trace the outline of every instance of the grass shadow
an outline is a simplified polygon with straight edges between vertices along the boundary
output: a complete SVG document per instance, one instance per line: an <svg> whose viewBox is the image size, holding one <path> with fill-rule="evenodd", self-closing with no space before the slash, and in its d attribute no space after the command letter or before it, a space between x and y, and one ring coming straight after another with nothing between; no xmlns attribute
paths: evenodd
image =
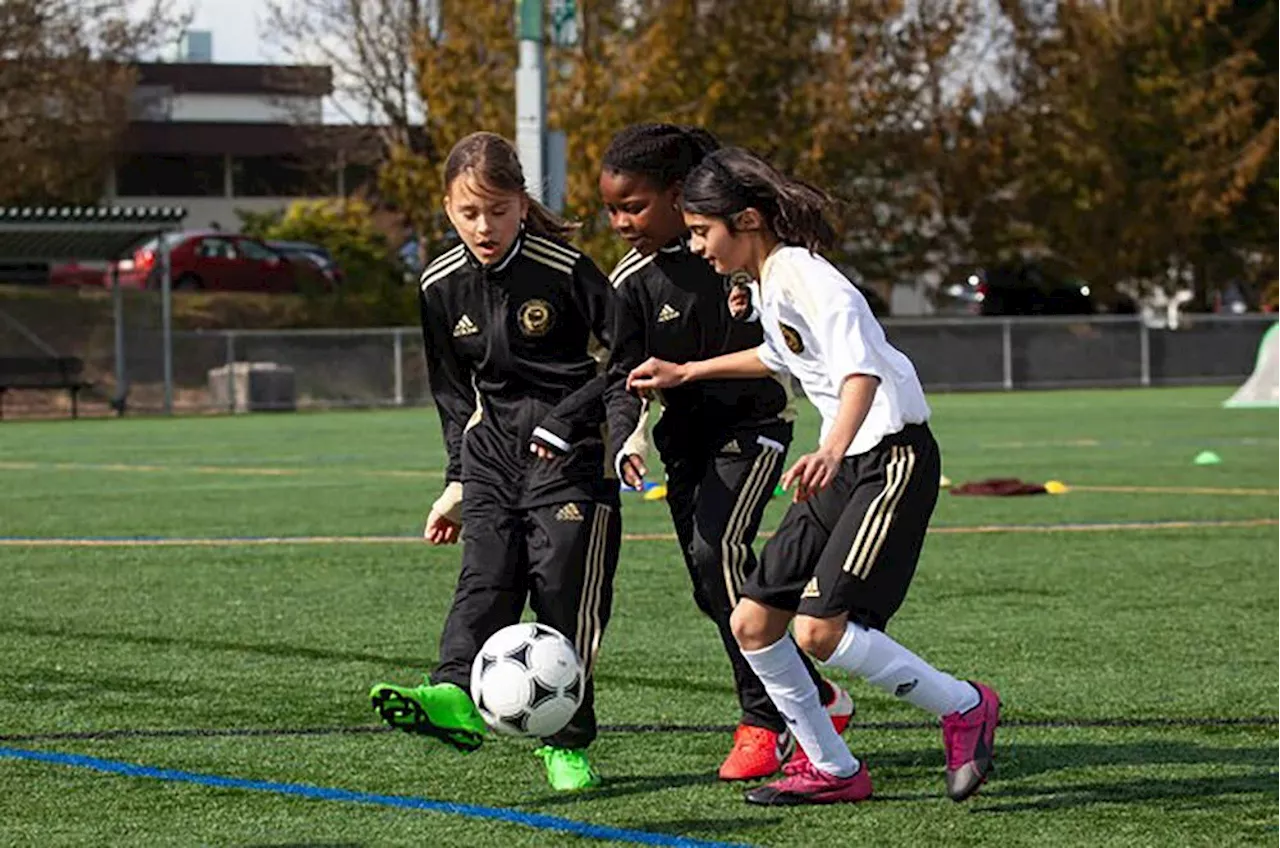
<svg viewBox="0 0 1280 848"><path fill-rule="evenodd" d="M380 654L277 644L260 644L232 641L149 634L80 631L29 624L11 623L0 624L0 633L33 637L88 641L120 645L135 645L153 647L172 647L208 651L224 651L292 660L359 662L391 666L426 668L434 664L434 658L422 657L389 656Z"/></svg>
<svg viewBox="0 0 1280 848"><path fill-rule="evenodd" d="M604 671L596 674L597 685L619 684L680 693L688 693L693 692L717 695L734 695L735 691L728 675L724 675L725 682L719 683L682 677L660 677L653 675L643 675Z"/></svg>
<svg viewBox="0 0 1280 848"><path fill-rule="evenodd" d="M997 775L1013 778L1024 778L1071 768L1113 766L1151 766L1185 764L1210 764L1265 767L1274 765L1278 756L1276 747L1222 747L1157 738L1136 742L1113 744L1077 742L1061 743L1026 743L997 740ZM903 768L936 767L941 773L944 763L944 754L940 745L936 748L867 753L866 758L872 768Z"/></svg>
<svg viewBox="0 0 1280 848"><path fill-rule="evenodd" d="M1152 802L1174 802L1182 806L1219 806L1231 798L1253 795L1274 802L1278 774L1274 771L1278 750L1273 746L1224 747L1158 738L1119 744L1075 742L1063 743L1007 744L999 747L995 776L976 799L972 812L994 813L1073 808L1101 804L1144 804ZM1247 767L1248 773L1196 778L1161 778L1141 776L1069 783L1043 782L1034 778L1072 769L1166 767L1170 766ZM940 785L944 759L940 749L915 749L866 755L873 774L880 770L937 770ZM876 801L922 801L934 796L930 793L894 793L877 791ZM880 786L892 787L891 774Z"/></svg>
<svg viewBox="0 0 1280 848"><path fill-rule="evenodd" d="M754 817L746 816L729 818L681 819L658 821L647 820L627 822L621 826L630 829L684 836L694 836L701 835L718 837L726 833L735 833L740 834L757 828L775 826L782 823L783 818L774 811L774 815Z"/></svg>
<svg viewBox="0 0 1280 848"><path fill-rule="evenodd" d="M1257 795L1259 800L1274 803L1278 774L1273 771L1258 771L1245 775L1166 779L1142 778L1128 780L1087 782L1046 787L1017 786L995 789L980 796L982 804L974 808L973 813L991 814L1069 809L1104 804L1142 804L1154 801L1183 802L1183 806L1220 809L1227 796Z"/></svg>
<svg viewBox="0 0 1280 848"><path fill-rule="evenodd" d="M713 785L720 782L716 774L705 772L670 775L632 775L604 778L601 786L587 794L559 793L530 800L526 805L534 807L554 806L572 803L606 801L628 796L645 794L684 787Z"/></svg>

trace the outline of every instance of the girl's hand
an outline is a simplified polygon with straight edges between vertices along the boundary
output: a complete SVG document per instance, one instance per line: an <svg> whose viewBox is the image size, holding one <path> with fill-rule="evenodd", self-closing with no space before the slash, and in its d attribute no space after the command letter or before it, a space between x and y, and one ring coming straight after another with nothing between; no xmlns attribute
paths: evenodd
<svg viewBox="0 0 1280 848"><path fill-rule="evenodd" d="M545 460L550 460L556 458L556 453L540 443L536 442L531 442L530 447L530 451L538 456L538 458Z"/></svg>
<svg viewBox="0 0 1280 848"><path fill-rule="evenodd" d="M433 545L454 544L459 540L461 525L433 509L429 514L424 530L424 538Z"/></svg>
<svg viewBox="0 0 1280 848"><path fill-rule="evenodd" d="M632 370L627 378L627 391L659 390L681 385L686 379L686 369L684 365L669 362L655 358L650 358Z"/></svg>
<svg viewBox="0 0 1280 848"><path fill-rule="evenodd" d="M623 480L627 486L637 491L642 491L644 480L647 470L642 458L637 454L630 454L623 459L620 464L620 470Z"/></svg>
<svg viewBox="0 0 1280 848"><path fill-rule="evenodd" d="M751 290L745 285L735 285L731 288L728 298L728 305L731 315L735 319L741 319L750 313L751 307Z"/></svg>
<svg viewBox="0 0 1280 848"><path fill-rule="evenodd" d="M791 489L794 483L793 502L798 503L806 501L830 484L838 471L842 457L820 450L800 457L794 464L781 478L781 484L784 489Z"/></svg>

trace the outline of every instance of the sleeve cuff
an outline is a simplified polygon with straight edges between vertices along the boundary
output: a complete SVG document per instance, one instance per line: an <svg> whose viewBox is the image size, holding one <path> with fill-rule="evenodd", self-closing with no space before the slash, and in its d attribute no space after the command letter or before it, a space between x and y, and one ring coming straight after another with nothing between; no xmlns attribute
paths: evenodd
<svg viewBox="0 0 1280 848"><path fill-rule="evenodd" d="M645 435L644 422L642 418L641 424L624 443L621 449L615 457L614 470L619 480L624 479L621 467L625 458L632 455L637 455L643 458L647 456L649 449L649 445Z"/></svg>
<svg viewBox="0 0 1280 848"><path fill-rule="evenodd" d="M755 348L756 355L764 366L774 373L784 374L789 373L784 363L780 360L775 360L773 353L767 342L765 342Z"/></svg>
<svg viewBox="0 0 1280 848"><path fill-rule="evenodd" d="M463 495L463 483L454 481L447 484L444 490L431 507L431 512L439 514L457 524L461 525L461 507Z"/></svg>
<svg viewBox="0 0 1280 848"><path fill-rule="evenodd" d="M751 294L751 310L744 320L748 322L757 323L761 321L761 313L760 309L761 295L759 283L754 281L747 286Z"/></svg>
<svg viewBox="0 0 1280 848"><path fill-rule="evenodd" d="M839 378L834 381L835 387L838 394L846 380L853 377L860 376L872 377L883 384L884 378L879 369L869 364L855 365L846 363L831 369L831 374L842 374Z"/></svg>
<svg viewBox="0 0 1280 848"><path fill-rule="evenodd" d="M572 446L564 439L544 427L535 427L532 433L532 439L538 441L563 453L568 453Z"/></svg>

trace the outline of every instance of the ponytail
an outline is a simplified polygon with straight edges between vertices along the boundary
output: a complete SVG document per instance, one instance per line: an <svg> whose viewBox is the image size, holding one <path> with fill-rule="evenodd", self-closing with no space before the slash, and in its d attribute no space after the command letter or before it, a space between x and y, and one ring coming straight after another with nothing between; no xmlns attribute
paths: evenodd
<svg viewBox="0 0 1280 848"><path fill-rule="evenodd" d="M835 230L826 218L825 211L831 204L831 199L826 193L801 180L787 179L778 186L776 216L768 223L782 242L806 247L812 252L832 249L836 240Z"/></svg>
<svg viewBox="0 0 1280 848"><path fill-rule="evenodd" d="M748 208L757 209L774 235L784 244L805 247L812 252L833 248L837 234L825 215L832 202L826 193L808 183L785 176L762 159L740 148L726 148L710 153L689 176L684 186L683 203L686 211L724 219L733 231L733 216Z"/></svg>
<svg viewBox="0 0 1280 848"><path fill-rule="evenodd" d="M568 239L579 229L580 224L568 221L556 214L537 200L528 197L528 210L525 222L525 230L534 235L562 239Z"/></svg>

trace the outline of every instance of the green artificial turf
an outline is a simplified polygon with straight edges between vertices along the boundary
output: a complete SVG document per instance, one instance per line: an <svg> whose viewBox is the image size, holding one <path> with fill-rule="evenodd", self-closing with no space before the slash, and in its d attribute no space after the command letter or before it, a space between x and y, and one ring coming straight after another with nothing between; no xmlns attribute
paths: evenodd
<svg viewBox="0 0 1280 848"><path fill-rule="evenodd" d="M840 808L757 809L713 775L731 740L737 716L728 668L713 629L697 612L673 542L659 538L624 542L611 623L598 667L598 714L607 728L592 751L606 784L594 793L558 797L546 786L531 742L496 738L470 757L379 728L364 696L377 679L410 680L431 662L456 573L458 552L411 541L442 481L438 423L432 410L0 424L0 537L64 542L0 544L0 749L76 754L162 769L470 804L688 839L766 845L1273 845L1277 838L1277 413L1220 409L1220 388L937 396L932 400L946 474L957 483L992 477L1064 481L1075 489L1063 496L941 499L915 584L890 632L939 667L991 682L1006 702L995 778L976 799L958 806L943 797L941 734L911 707L844 677L860 708L847 740L872 771L876 800ZM0 756L0 845L589 845L604 841L463 815L176 782ZM670 531L664 505L625 495L624 532L644 536ZM812 444L817 422L807 415L791 457ZM1202 449L1221 454L1221 466L1193 465ZM55 736L103 731L149 731L87 739ZM154 539L219 540L217 544L155 544ZM764 522L773 527L785 505L779 497ZM266 545L258 537L311 540Z"/></svg>

